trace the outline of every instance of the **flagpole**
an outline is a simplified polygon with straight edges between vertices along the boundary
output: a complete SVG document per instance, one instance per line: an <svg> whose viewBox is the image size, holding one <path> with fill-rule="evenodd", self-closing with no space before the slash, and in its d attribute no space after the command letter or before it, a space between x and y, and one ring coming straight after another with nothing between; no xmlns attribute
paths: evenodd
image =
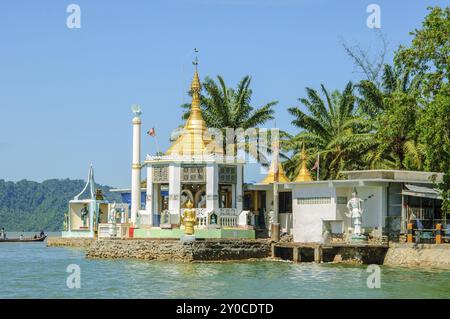
<svg viewBox="0 0 450 319"><path fill-rule="evenodd" d="M318 165L317 170L317 181L319 181L320 171L320 156L318 152L317 157L317 161Z"/></svg>
<svg viewBox="0 0 450 319"><path fill-rule="evenodd" d="M155 142L157 150L157 155L161 154L160 153L160 150L158 140L156 136L156 132L155 135L153 137L155 138Z"/></svg>

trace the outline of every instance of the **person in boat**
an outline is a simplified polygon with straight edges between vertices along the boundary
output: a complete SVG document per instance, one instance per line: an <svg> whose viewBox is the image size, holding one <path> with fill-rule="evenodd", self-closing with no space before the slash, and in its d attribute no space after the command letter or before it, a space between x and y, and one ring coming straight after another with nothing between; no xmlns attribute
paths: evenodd
<svg viewBox="0 0 450 319"><path fill-rule="evenodd" d="M20 240L23 240L24 237L22 233L20 236Z"/></svg>
<svg viewBox="0 0 450 319"><path fill-rule="evenodd" d="M6 239L6 235L3 227L0 231L0 239Z"/></svg>
<svg viewBox="0 0 450 319"><path fill-rule="evenodd" d="M45 234L43 230L42 229L39 236L39 238L41 238L45 236Z"/></svg>

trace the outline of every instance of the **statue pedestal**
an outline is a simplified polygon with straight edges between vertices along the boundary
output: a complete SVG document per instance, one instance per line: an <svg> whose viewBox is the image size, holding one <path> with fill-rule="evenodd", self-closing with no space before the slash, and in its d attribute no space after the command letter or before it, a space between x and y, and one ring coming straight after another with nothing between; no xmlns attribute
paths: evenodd
<svg viewBox="0 0 450 319"><path fill-rule="evenodd" d="M181 243L188 243L196 241L196 239L195 235L183 235L185 236L181 236L180 239Z"/></svg>
<svg viewBox="0 0 450 319"><path fill-rule="evenodd" d="M362 243L367 241L367 237L364 235L356 235L356 234L351 237L351 241L357 243Z"/></svg>
<svg viewBox="0 0 450 319"><path fill-rule="evenodd" d="M162 229L172 229L172 224L161 224L160 227Z"/></svg>

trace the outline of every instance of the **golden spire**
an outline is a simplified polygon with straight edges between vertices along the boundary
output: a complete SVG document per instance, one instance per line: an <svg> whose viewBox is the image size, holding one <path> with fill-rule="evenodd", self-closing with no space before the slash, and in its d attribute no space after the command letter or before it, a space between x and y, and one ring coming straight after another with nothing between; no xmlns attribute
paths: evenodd
<svg viewBox="0 0 450 319"><path fill-rule="evenodd" d="M190 156L195 155L207 155L210 153L223 154L222 148L215 144L210 144L213 142L208 133L206 124L202 116L200 99L201 85L197 68L198 62L197 58L193 63L195 66L195 71L193 79L191 83L191 91L192 97L190 114L188 119L186 122L182 133L167 151L165 155L179 155L181 156L186 155Z"/></svg>
<svg viewBox="0 0 450 319"><path fill-rule="evenodd" d="M299 172L294 182L302 182L313 181L313 179L308 169L307 168L306 163L307 157L305 149L305 143L303 143L303 145L301 153L301 167Z"/></svg>
<svg viewBox="0 0 450 319"><path fill-rule="evenodd" d="M270 169L267 175L260 183L263 184L270 184L275 182L275 161L272 161L270 168ZM289 178L286 175L280 162L278 164L278 183L286 183L290 182Z"/></svg>
<svg viewBox="0 0 450 319"><path fill-rule="evenodd" d="M271 164L269 171L267 175L260 183L263 184L270 184L275 182L275 181L279 183L287 183L291 181L289 179L286 175L282 166L281 162L279 161L279 157L278 152L274 152L273 158Z"/></svg>

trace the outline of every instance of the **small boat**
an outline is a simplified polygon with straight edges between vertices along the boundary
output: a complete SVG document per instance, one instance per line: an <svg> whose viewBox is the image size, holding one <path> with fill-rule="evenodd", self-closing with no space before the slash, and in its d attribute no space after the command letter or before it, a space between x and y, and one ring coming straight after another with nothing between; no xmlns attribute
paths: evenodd
<svg viewBox="0 0 450 319"><path fill-rule="evenodd" d="M4 239L0 239L0 243L5 242L40 242L44 241L47 237L47 235L43 235L45 236L34 238L24 238L22 239L18 238Z"/></svg>

